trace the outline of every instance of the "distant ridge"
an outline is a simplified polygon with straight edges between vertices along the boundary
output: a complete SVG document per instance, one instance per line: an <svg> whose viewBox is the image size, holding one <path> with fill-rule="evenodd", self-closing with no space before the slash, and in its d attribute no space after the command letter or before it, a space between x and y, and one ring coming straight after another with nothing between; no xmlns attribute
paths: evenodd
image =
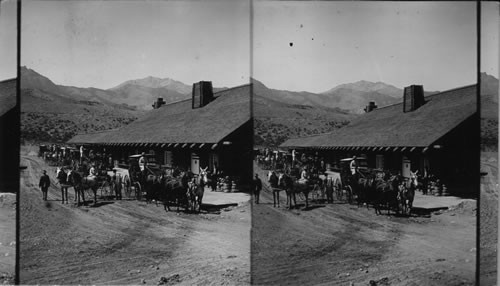
<svg viewBox="0 0 500 286"><path fill-rule="evenodd" d="M161 78L150 76L141 79L129 80L117 86L109 89L112 90L118 90L123 87L127 85L133 85L150 88L166 88L170 90L175 91L181 94L187 94L191 93L192 86L183 83L169 78Z"/></svg>

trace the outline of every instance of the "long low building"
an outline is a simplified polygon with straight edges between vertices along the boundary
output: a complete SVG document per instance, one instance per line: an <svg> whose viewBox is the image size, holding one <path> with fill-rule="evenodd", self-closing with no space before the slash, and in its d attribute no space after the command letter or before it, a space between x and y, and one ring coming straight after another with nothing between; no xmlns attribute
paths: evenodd
<svg viewBox="0 0 500 286"><path fill-rule="evenodd" d="M397 171L408 177L410 170L420 172L420 174L431 173L440 178L458 192L471 192L478 183L479 171L479 136L480 134L476 84L442 92L425 97L422 86L413 85L405 89L402 103L376 109L373 103L365 109L366 113L355 119L350 124L331 133L287 140L279 147L320 153L331 164L339 163L340 159L356 155L367 158L368 167Z"/></svg>
<svg viewBox="0 0 500 286"><path fill-rule="evenodd" d="M71 144L89 146L112 154L114 160L126 161L129 155L145 152L156 156L156 161L166 167L176 166L189 170L197 174L201 168L207 167L211 170L218 169L231 176L237 176L244 180L250 180L252 169L252 146L253 126L250 113L250 85L240 86L213 93L211 82L200 82L193 85L192 99L166 104L160 99L154 104L154 108L141 118L129 124L118 129L88 134L78 134L67 142Z"/></svg>

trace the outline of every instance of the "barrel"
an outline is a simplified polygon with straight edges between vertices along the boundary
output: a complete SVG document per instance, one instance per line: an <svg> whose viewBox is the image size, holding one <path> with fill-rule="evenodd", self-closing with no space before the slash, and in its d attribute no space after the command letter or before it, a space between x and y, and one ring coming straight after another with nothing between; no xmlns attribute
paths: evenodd
<svg viewBox="0 0 500 286"><path fill-rule="evenodd" d="M230 192L230 184L228 182L224 182L222 186L222 191L228 193L226 192Z"/></svg>
<svg viewBox="0 0 500 286"><path fill-rule="evenodd" d="M433 195L437 196L439 193L439 187L437 184L433 186L433 193L432 191Z"/></svg>
<svg viewBox="0 0 500 286"><path fill-rule="evenodd" d="M233 181L231 182L232 186L231 192L237 192L239 191L238 188L239 187L236 182L237 181Z"/></svg>

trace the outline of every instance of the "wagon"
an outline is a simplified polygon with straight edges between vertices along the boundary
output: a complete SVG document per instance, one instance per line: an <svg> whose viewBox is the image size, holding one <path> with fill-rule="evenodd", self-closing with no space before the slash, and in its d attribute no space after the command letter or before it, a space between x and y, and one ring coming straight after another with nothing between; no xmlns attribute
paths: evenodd
<svg viewBox="0 0 500 286"><path fill-rule="evenodd" d="M117 175L121 175L122 179L122 188L125 197L130 198L135 198L140 201L144 195L144 183L142 179L141 173L138 162L140 157L143 155L138 154L129 156L129 165L119 164L112 169L116 171ZM149 154L145 154L147 160L147 164L145 167L148 173L157 176L163 172L159 165L156 163L155 156ZM109 171L108 174L113 175L113 171Z"/></svg>
<svg viewBox="0 0 500 286"><path fill-rule="evenodd" d="M350 182L352 177L350 169L350 163L354 158L345 158L340 160L340 168L332 168L326 172L326 179L332 181L335 195L339 201L346 200L351 203L353 199L353 188L351 182ZM370 171L367 167L366 159L362 157L358 157L356 160L358 164L358 168L359 174L363 175L362 174Z"/></svg>

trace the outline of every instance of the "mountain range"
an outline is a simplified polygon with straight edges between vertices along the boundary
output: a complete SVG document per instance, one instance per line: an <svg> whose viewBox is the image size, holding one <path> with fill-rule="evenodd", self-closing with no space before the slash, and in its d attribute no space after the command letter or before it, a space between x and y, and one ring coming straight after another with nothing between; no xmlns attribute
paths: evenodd
<svg viewBox="0 0 500 286"><path fill-rule="evenodd" d="M46 77L27 67L21 67L22 131L26 140L47 140L64 141L78 132L88 132L120 127L134 120L148 110L152 109L151 105L160 96L168 103L191 98L192 86L169 78L148 77L140 79L129 80L109 89L83 88L56 84ZM363 108L372 100L380 107L401 102L404 90L382 82L361 81L339 85L321 93L287 91L269 88L256 79L252 79L254 96L254 116L256 123L256 143L267 145L275 145L289 138L327 132L346 124L353 118L363 112ZM498 80L493 77L484 75L487 85L482 91L498 89ZM214 88L214 93L226 88ZM490 98L498 103L498 96ZM430 95L435 92L425 92Z"/></svg>

